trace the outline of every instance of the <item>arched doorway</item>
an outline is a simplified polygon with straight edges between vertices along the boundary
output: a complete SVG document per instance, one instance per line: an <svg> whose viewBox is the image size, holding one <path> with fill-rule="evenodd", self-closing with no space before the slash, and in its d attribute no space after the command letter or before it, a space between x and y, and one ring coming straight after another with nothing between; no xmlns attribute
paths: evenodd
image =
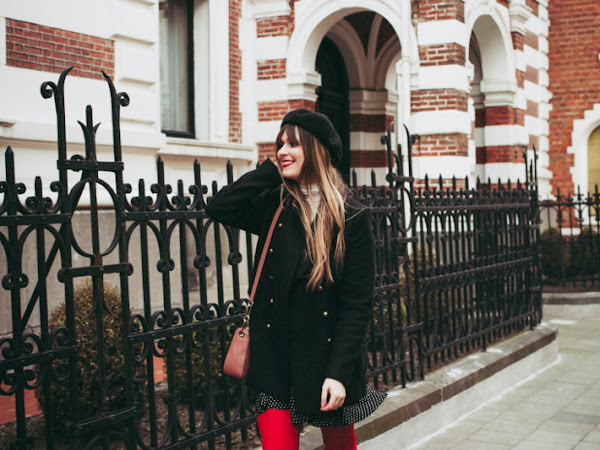
<svg viewBox="0 0 600 450"><path fill-rule="evenodd" d="M511 57L512 43L509 33L496 10L493 9L475 17L471 14L472 26L468 52L469 62L473 69L470 91L470 100L473 110L474 125L470 145L475 146L475 158L474 175L486 179L509 178L514 170L515 164L522 164L523 146L528 144L527 134L522 132L524 125L524 111L520 110L516 102L517 84L514 63Z"/></svg>
<svg viewBox="0 0 600 450"><path fill-rule="evenodd" d="M317 95L316 110L323 113L329 117L341 137L343 149L340 171L344 179L348 184L350 177L350 155L349 120L348 79L345 62L339 49L331 39L324 37L318 50L316 60L316 70L321 76L321 86L317 88Z"/></svg>
<svg viewBox="0 0 600 450"><path fill-rule="evenodd" d="M590 194L595 193L596 184L600 190L600 127L597 127L590 135L588 141L588 191Z"/></svg>

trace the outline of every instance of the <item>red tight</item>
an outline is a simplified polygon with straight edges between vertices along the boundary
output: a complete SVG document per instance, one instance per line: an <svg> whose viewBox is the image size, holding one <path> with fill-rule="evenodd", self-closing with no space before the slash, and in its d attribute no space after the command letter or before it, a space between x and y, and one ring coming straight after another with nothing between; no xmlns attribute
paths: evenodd
<svg viewBox="0 0 600 450"><path fill-rule="evenodd" d="M297 450L299 447L299 436L301 429L301 425L293 425L291 419L291 414L289 410L281 409L268 409L257 416L257 421L261 436L263 450ZM321 427L325 450L357 450L356 441L353 424L341 427Z"/></svg>

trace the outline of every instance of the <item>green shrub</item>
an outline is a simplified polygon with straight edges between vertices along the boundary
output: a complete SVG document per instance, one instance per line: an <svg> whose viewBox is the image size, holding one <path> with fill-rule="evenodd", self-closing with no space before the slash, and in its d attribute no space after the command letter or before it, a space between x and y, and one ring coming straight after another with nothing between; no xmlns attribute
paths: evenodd
<svg viewBox="0 0 600 450"><path fill-rule="evenodd" d="M545 276L551 279L560 279L563 275L563 269L566 276L569 264L570 254L570 247L568 242L556 228L550 228L541 233L539 243L541 254L542 271Z"/></svg>
<svg viewBox="0 0 600 450"><path fill-rule="evenodd" d="M214 328L194 334L194 344L191 349L192 393L188 393L187 358L185 352L175 356L175 388L180 394L180 398L186 401L193 400L198 409L207 407L209 402L209 391L212 390L214 397L214 406L217 411L225 411L227 404L227 392L229 396L230 407L235 406L241 391L241 382L234 378L226 376L223 372L223 360L218 328ZM209 361L205 359L204 343L205 335L202 333L207 333ZM210 373L210 383L206 374ZM229 345L229 333L226 345Z"/></svg>
<svg viewBox="0 0 600 450"><path fill-rule="evenodd" d="M78 351L77 357L79 404L79 416L75 419L84 420L95 416L98 412L99 378L96 315L89 315L93 308L92 291L92 282L88 281L77 286L74 290L74 303L75 325ZM122 350L121 315L121 300L118 288L109 284L104 284L104 300L106 309L103 314L104 341L104 360L107 389L104 393L104 411L114 411L127 406L126 385L127 380L124 368L124 356ZM41 387L34 392L45 414L52 414L56 419L57 428L63 429L66 423L72 420L72 401L68 378L64 381L53 380L50 391L51 403L47 405ZM144 365L135 365L133 374L132 387L137 404L143 405L145 377L146 371ZM51 311L49 318L49 330L65 326L65 305L64 301ZM67 359L52 361L52 371L55 376L63 374L68 376ZM50 376L46 370L44 376Z"/></svg>
<svg viewBox="0 0 600 450"><path fill-rule="evenodd" d="M598 273L599 269L600 255L600 235L588 228L584 228L578 236L572 242L569 260L569 274L574 276L581 275L589 275Z"/></svg>

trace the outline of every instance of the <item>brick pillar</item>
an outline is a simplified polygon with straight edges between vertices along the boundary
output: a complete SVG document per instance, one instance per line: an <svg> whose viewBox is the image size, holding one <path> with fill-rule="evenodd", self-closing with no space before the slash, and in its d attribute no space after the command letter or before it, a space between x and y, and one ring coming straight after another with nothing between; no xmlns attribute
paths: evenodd
<svg viewBox="0 0 600 450"><path fill-rule="evenodd" d="M287 70L286 52L290 37L293 31L294 21L294 1L290 1L285 8L281 8L281 3L256 7L254 13L256 24L256 80L257 124L255 138L259 153L259 161L275 156L275 140L282 118L288 111L303 107L314 111L316 103L316 89L320 84L320 77L317 73L299 74L289 74Z"/></svg>
<svg viewBox="0 0 600 450"><path fill-rule="evenodd" d="M445 179L455 175L459 178L472 174L474 162L469 156L468 137L471 132L471 120L468 110L468 78L470 71L467 67L467 50L461 43L460 34L466 34L464 19L464 11L465 5L463 0L422 0L414 10L417 14L417 35L419 47L420 63L418 86L413 88L411 94L412 133L419 135L419 139L412 149L416 164L420 168L418 176L429 175L434 178L441 174Z"/></svg>
<svg viewBox="0 0 600 450"><path fill-rule="evenodd" d="M114 41L98 37L40 25L11 19L6 19L6 65L47 72L60 73L67 67L75 66L69 75L74 76L104 80L100 70L105 71L109 76L114 77L115 56L114 51Z"/></svg>

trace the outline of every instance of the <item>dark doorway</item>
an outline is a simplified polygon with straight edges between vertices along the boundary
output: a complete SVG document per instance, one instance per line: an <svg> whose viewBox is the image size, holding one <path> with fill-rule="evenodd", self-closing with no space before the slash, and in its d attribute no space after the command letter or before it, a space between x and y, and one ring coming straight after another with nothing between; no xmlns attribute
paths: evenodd
<svg viewBox="0 0 600 450"><path fill-rule="evenodd" d="M316 110L323 113L329 117L339 134L343 144L343 151L340 171L344 179L348 184L350 177L349 119L348 82L346 67L341 52L332 40L326 37L321 42L316 59L316 69L321 75L321 85L317 90L317 96Z"/></svg>

